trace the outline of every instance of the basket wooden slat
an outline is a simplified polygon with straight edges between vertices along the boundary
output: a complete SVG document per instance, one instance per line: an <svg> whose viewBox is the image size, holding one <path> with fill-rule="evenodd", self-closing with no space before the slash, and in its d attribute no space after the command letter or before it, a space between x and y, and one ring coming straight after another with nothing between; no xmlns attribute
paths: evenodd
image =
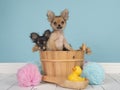
<svg viewBox="0 0 120 90"><path fill-rule="evenodd" d="M46 76L59 77L66 77L72 72L72 68L77 65L83 66L81 65L83 65L84 57L84 52L82 51L40 51L40 59L42 63L43 70Z"/></svg>

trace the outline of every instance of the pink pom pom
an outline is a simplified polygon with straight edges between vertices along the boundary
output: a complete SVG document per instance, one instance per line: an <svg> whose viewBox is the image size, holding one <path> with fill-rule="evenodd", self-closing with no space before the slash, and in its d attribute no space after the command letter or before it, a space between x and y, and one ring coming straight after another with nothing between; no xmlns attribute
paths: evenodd
<svg viewBox="0 0 120 90"><path fill-rule="evenodd" d="M33 86L37 85L41 82L42 76L39 71L36 65L30 64L28 64L26 65L20 69L18 70L17 75L18 83L19 85L24 87Z"/></svg>

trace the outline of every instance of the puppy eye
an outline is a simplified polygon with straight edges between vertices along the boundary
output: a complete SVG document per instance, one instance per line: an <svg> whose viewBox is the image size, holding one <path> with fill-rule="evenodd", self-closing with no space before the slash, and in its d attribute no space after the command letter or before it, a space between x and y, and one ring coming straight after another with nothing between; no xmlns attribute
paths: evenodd
<svg viewBox="0 0 120 90"><path fill-rule="evenodd" d="M64 24L64 21L62 21L61 24Z"/></svg>
<svg viewBox="0 0 120 90"><path fill-rule="evenodd" d="M56 21L55 23L54 21L54 25L57 25Z"/></svg>
<svg viewBox="0 0 120 90"><path fill-rule="evenodd" d="M41 42L37 41L38 44Z"/></svg>

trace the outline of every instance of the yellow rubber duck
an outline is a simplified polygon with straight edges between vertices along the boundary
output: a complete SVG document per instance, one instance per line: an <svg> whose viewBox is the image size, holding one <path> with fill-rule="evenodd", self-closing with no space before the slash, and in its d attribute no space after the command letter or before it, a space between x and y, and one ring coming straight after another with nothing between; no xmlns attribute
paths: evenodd
<svg viewBox="0 0 120 90"><path fill-rule="evenodd" d="M80 76L82 73L82 68L81 70L80 66L75 66L72 70L74 71L68 76L68 80L77 82L79 81L82 82L80 81L85 81L85 78L80 77Z"/></svg>

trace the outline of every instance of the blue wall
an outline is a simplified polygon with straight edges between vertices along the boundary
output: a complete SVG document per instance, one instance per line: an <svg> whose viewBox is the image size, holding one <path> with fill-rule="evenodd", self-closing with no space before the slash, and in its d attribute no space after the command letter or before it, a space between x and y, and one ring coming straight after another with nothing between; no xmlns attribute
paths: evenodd
<svg viewBox="0 0 120 90"><path fill-rule="evenodd" d="M37 32L41 34L47 29L51 29L51 28L48 21L47 20L46 14L48 10L52 10L53 11L58 15L62 10L66 8L69 9L70 15L68 23L65 30L65 35L68 41L72 45L74 49L78 49L81 44L85 43L91 48L93 52L91 56L86 56L86 60L100 62L120 62L120 0L0 0L0 62L30 62L39 61L39 54L38 52L34 53L33 54L31 50L34 45L30 39L29 36L31 32Z"/></svg>

